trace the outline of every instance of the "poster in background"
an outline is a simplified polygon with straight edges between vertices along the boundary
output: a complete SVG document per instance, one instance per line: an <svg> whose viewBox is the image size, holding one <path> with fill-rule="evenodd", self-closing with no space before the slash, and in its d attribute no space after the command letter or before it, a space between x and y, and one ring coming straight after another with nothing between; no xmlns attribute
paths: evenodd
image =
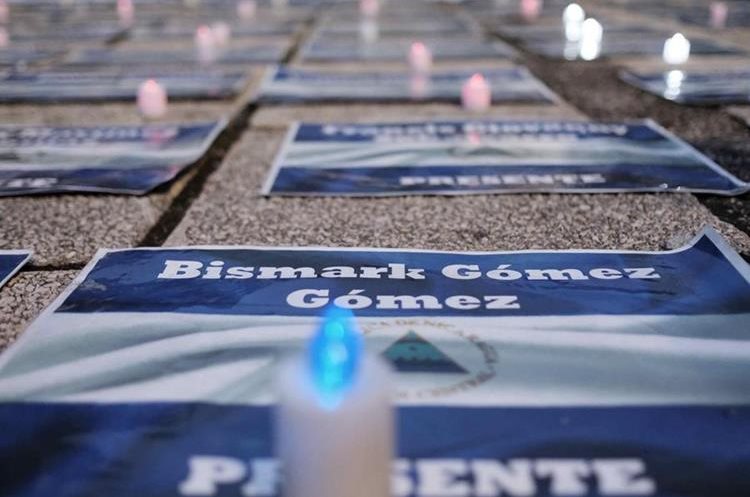
<svg viewBox="0 0 750 497"><path fill-rule="evenodd" d="M409 37L396 37L380 38L371 42L363 42L357 34L347 36L333 35L312 37L300 50L301 62L346 62L369 61L405 61L410 47L415 40ZM439 37L419 39L427 46L436 61L455 59L462 60L475 59L513 59L516 54L515 50L504 42L496 41L489 42L475 36L455 36Z"/></svg>
<svg viewBox="0 0 750 497"><path fill-rule="evenodd" d="M43 126L9 125L0 126L0 196L20 195L39 193L86 192L143 194L172 179L184 169L201 158L226 125L226 119L217 122L184 124L173 124L47 127Z"/></svg>
<svg viewBox="0 0 750 497"><path fill-rule="evenodd" d="M0 453L14 464L0 466L0 485L14 497L76 497L100 495L126 497L278 495L278 474L271 437L275 374L280 359L302 347L319 324L318 317L328 304L353 309L368 349L390 361L395 371L401 485L395 496L446 495L460 481L465 496L503 495L558 496L562 487L587 496L640 495L663 497L723 496L746 497L750 488L749 456L745 442L750 436L750 329L750 267L714 232L708 229L685 247L667 252L605 251L446 252L388 249L210 247L101 250L77 279L0 359L0 423L14 428L0 434Z"/></svg>
<svg viewBox="0 0 750 497"><path fill-rule="evenodd" d="M748 185L730 174L714 162L652 121L647 120L625 123L602 123L579 121L440 121L368 124L331 123L325 124L297 123L291 127L263 188L263 193L273 195L325 195L374 196L391 195L544 192L652 192L687 191L737 195L747 191Z"/></svg>
<svg viewBox="0 0 750 497"><path fill-rule="evenodd" d="M197 52L193 47L184 49L156 50L145 48L99 48L83 49L75 52L66 60L66 64L78 66L159 65L177 65L200 66L200 60ZM288 45L286 41L245 44L239 43L230 45L227 49L219 51L209 67L213 64L269 64L281 61L286 53Z"/></svg>
<svg viewBox="0 0 750 497"><path fill-rule="evenodd" d="M264 103L278 104L287 103L364 102L404 102L415 101L460 103L462 85L476 72L481 73L491 87L493 103L553 103L559 100L554 93L524 67L496 68L477 68L472 71L458 70L432 72L429 77L414 76L407 72L384 71L376 72L346 72L331 70L317 70L301 69L283 65L274 67L267 73L260 90L259 100Z"/></svg>
<svg viewBox="0 0 750 497"><path fill-rule="evenodd" d="M19 271L21 267L27 263L33 252L26 250L0 250L0 289L6 283Z"/></svg>
<svg viewBox="0 0 750 497"><path fill-rule="evenodd" d="M668 100L683 104L698 105L747 104L750 100L750 69L746 69L720 72L699 72L676 69L669 71L654 73L642 74L631 71L620 71L620 78L624 81L643 90Z"/></svg>
<svg viewBox="0 0 750 497"><path fill-rule="evenodd" d="M155 67L154 69L136 68L132 70L124 70L117 68L105 68L90 70L84 70L63 66L59 66L51 70L27 72L9 72L0 76L0 102L37 102L41 103L64 102L85 102L131 100L135 99L138 88L146 79L154 79L164 86L171 100L180 99L206 100L232 98L248 86L251 76L248 72L233 70L227 70L216 67L200 70L172 70Z"/></svg>

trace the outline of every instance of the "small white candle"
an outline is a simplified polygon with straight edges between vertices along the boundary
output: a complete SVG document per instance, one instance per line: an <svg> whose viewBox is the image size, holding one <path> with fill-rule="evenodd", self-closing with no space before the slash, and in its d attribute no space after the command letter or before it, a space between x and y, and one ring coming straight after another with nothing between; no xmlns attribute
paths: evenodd
<svg viewBox="0 0 750 497"><path fill-rule="evenodd" d="M579 55L583 60L590 61L595 59L600 56L603 36L603 27L595 18L589 18L582 23L581 30L581 37L579 41Z"/></svg>
<svg viewBox="0 0 750 497"><path fill-rule="evenodd" d="M9 12L9 7L6 0L0 0L0 24L7 24L9 20L10 10Z"/></svg>
<svg viewBox="0 0 750 497"><path fill-rule="evenodd" d="M691 47L688 39L682 33L677 33L665 41L663 51L663 60L668 64L673 65L677 65L686 63L690 56Z"/></svg>
<svg viewBox="0 0 750 497"><path fill-rule="evenodd" d="M377 20L369 18L365 18L360 21L359 26L359 36L361 40L365 43L374 43L379 39L380 35L379 30L379 26Z"/></svg>
<svg viewBox="0 0 750 497"><path fill-rule="evenodd" d="M212 29L206 25L201 25L196 30L194 37L194 41L198 59L200 63L210 63L215 61L217 57L217 43Z"/></svg>
<svg viewBox="0 0 750 497"><path fill-rule="evenodd" d="M378 16L380 8L379 0L360 0L359 7L361 16L371 18Z"/></svg>
<svg viewBox="0 0 750 497"><path fill-rule="evenodd" d="M527 22L532 22L537 20L540 16L543 4L541 0L521 0L520 7L520 14L523 19Z"/></svg>
<svg viewBox="0 0 750 497"><path fill-rule="evenodd" d="M482 112L487 110L491 104L491 89L489 84L482 74L476 73L467 80L463 85L461 93L463 108L472 112Z"/></svg>
<svg viewBox="0 0 750 497"><path fill-rule="evenodd" d="M229 24L223 21L219 21L211 24L211 30L213 35L214 41L217 45L221 47L225 47L228 45L231 38L231 28Z"/></svg>
<svg viewBox="0 0 750 497"><path fill-rule="evenodd" d="M431 72L433 60L432 54L428 47L423 42L415 42L411 44L409 54L409 62L411 70L414 73L425 74Z"/></svg>
<svg viewBox="0 0 750 497"><path fill-rule="evenodd" d="M255 0L240 0L237 4L237 13L239 18L244 21L252 20L255 17L257 9L257 5Z"/></svg>
<svg viewBox="0 0 750 497"><path fill-rule="evenodd" d="M137 94L137 106L140 113L145 117L150 119L162 117L166 114L168 105L167 93L163 86L153 79L145 80L139 87Z"/></svg>
<svg viewBox="0 0 750 497"><path fill-rule="evenodd" d="M337 308L328 313L320 329L309 345L306 353L285 363L279 373L276 431L276 450L285 475L282 493L285 497L387 497L391 495L390 480L394 446L394 426L390 372L380 358L364 354L361 336L353 329L351 313Z"/></svg>
<svg viewBox="0 0 750 497"><path fill-rule="evenodd" d="M133 24L134 20L134 5L132 0L117 0L117 13L119 22L121 26L125 27L129 27Z"/></svg>
<svg viewBox="0 0 750 497"><path fill-rule="evenodd" d="M724 2L712 2L710 5L710 26L715 29L723 29L726 25L728 14L728 5Z"/></svg>
<svg viewBox="0 0 750 497"><path fill-rule="evenodd" d="M582 33L582 25L585 19L585 12L581 6L576 3L570 3L565 9L563 13L563 24L566 40L570 42L576 42L580 40Z"/></svg>

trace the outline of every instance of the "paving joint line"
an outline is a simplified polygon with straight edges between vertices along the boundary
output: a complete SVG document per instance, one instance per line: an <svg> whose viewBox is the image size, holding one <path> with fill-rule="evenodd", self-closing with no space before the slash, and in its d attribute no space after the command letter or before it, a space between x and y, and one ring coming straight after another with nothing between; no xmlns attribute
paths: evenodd
<svg viewBox="0 0 750 497"><path fill-rule="evenodd" d="M180 223L190 208L193 202L200 196L207 181L214 172L218 170L226 156L240 137L249 127L249 121L257 108L257 104L251 103L236 114L208 151L206 156L193 166L196 170L185 186L175 197L156 223L149 230L135 247L161 246Z"/></svg>

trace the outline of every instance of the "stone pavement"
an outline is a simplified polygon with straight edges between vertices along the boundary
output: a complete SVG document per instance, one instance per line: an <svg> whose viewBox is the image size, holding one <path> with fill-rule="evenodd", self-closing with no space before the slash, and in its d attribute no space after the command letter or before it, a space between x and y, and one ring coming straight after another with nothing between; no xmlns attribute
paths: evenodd
<svg viewBox="0 0 750 497"><path fill-rule="evenodd" d="M284 137L286 125L296 120L369 122L440 117L467 117L459 107L447 104L388 104L260 106L246 103L256 89L262 73L260 66L254 73L252 86L235 101L173 103L165 122L214 119L223 115L232 117L232 124L203 159L173 182L145 196L75 194L0 198L0 249L34 249L33 261L0 291L0 349L14 340L31 321L69 282L99 248L163 245L219 244L363 246L463 250L562 249L575 248L614 249L665 249L680 246L706 224L714 225L746 259L750 257L750 205L747 195L733 198L686 194L548 195L544 194L392 197L388 198L312 198L264 197L258 192ZM589 62L552 61L517 47L523 64L563 99L558 105L505 105L492 107L485 117L516 119L526 118L619 120L651 118L716 160L739 178L750 181L750 129L740 117L750 115L746 108L698 108L675 105L629 86L617 78L619 68L654 69L660 66L654 58L613 57ZM0 105L0 122L39 124L136 123L141 121L130 103L57 105ZM746 32L717 33L703 28L664 24L692 34L716 37L729 43L748 39ZM608 16L646 24L655 22L613 6L604 8ZM290 34L287 60L293 60L302 39ZM726 63L693 61L697 66L723 68L725 64L740 65L746 61L734 59Z"/></svg>

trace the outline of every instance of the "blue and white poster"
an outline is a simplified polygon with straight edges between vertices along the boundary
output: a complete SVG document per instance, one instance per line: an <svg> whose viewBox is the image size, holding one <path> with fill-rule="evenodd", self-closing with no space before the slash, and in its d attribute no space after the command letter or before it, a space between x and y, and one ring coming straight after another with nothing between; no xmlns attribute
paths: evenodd
<svg viewBox="0 0 750 497"><path fill-rule="evenodd" d="M715 72L698 72L687 70L674 69L669 71L645 74L641 74L630 71L621 71L620 76L623 81L662 98L683 104L698 105L747 104L750 100L750 69Z"/></svg>
<svg viewBox="0 0 750 497"><path fill-rule="evenodd" d="M17 47L0 48L0 66L14 66L45 62L64 55L65 50L44 49L40 49L30 46L21 46Z"/></svg>
<svg viewBox="0 0 750 497"><path fill-rule="evenodd" d="M79 50L71 55L65 62L70 65L89 66L150 65L189 65L198 66L202 63L198 51L192 48L166 50L156 50L145 48L93 48ZM237 43L212 55L211 64L265 64L279 62L286 53L288 45L286 41L265 41L261 43L245 44Z"/></svg>
<svg viewBox="0 0 750 497"><path fill-rule="evenodd" d="M601 57L612 56L643 55L662 56L664 42L674 33L636 26L616 26L610 29L605 28L601 38L589 38L583 37L576 41L567 41L561 28L529 28L512 26L508 28L499 28L499 32L509 32L510 36L520 38L525 48L535 53L551 58L574 60L578 59L591 60ZM690 36L690 54L697 56L731 56L746 55L746 51L740 47L711 39Z"/></svg>
<svg viewBox="0 0 750 497"><path fill-rule="evenodd" d="M46 126L0 125L0 196L22 195L39 193L90 192L133 194L143 194L168 181L202 157L226 125L226 119L218 122L183 124L123 125L50 127Z"/></svg>
<svg viewBox="0 0 750 497"><path fill-rule="evenodd" d="M262 103L278 104L289 103L362 102L402 102L417 101L461 103L461 86L476 72L481 73L490 85L493 103L554 103L559 98L524 67L498 68L477 68L473 71L462 70L434 71L428 76L415 76L405 71L387 71L345 72L333 70L321 70L303 69L287 66L277 66L268 72L261 87L259 99Z"/></svg>
<svg viewBox="0 0 750 497"><path fill-rule="evenodd" d="M476 36L435 37L416 40L408 37L396 37L380 38L373 41L363 41L359 35L330 35L312 37L302 48L300 52L301 62L344 62L367 61L406 61L411 44L415 41L420 41L428 47L436 61L476 59L513 59L516 53L512 47L500 41L487 42Z"/></svg>
<svg viewBox="0 0 750 497"><path fill-rule="evenodd" d="M30 258L31 256L31 251L25 250L0 250L0 288L11 279Z"/></svg>
<svg viewBox="0 0 750 497"><path fill-rule="evenodd" d="M225 70L218 67L213 67L200 70L165 70L161 68L124 70L120 69L84 71L62 66L50 70L27 72L10 72L0 76L0 102L35 102L42 103L134 100L139 86L147 79L155 79L165 88L171 100L180 99L209 100L230 98L242 92L249 84L250 74L242 71L234 70Z"/></svg>
<svg viewBox="0 0 750 497"><path fill-rule="evenodd" d="M385 356L395 369L398 412L398 458L394 465L394 497L568 496L745 497L750 494L750 267L714 232L708 229L686 247L666 252L596 251L448 252L371 249L211 247L102 250L62 296L34 322L17 343L0 358L0 425L0 458L0 486L8 497L91 497L276 496L281 478L272 439L275 373L281 357L301 348L319 324L318 317L328 305L353 310L369 351Z"/></svg>
<svg viewBox="0 0 750 497"><path fill-rule="evenodd" d="M687 191L734 195L748 191L748 185L725 171L720 166L650 120L625 123L602 123L578 121L442 121L366 124L331 123L325 124L297 123L292 126L263 188L263 193L273 195L383 196L388 195L545 192L572 192L585 193L634 191L643 192Z"/></svg>

